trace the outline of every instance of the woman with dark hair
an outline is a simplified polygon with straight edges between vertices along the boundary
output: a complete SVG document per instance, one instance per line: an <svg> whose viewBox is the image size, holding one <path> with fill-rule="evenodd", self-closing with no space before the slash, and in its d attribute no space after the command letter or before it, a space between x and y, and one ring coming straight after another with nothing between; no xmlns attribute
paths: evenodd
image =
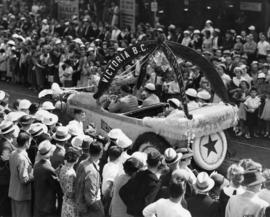
<svg viewBox="0 0 270 217"><path fill-rule="evenodd" d="M64 194L63 199L63 203L62 208L61 217L67 217L71 216L76 217L77 215L74 194L74 183L76 176L75 169L74 171L74 166L77 161L79 157L79 155L76 149L72 147L69 147L67 151L64 158L65 159L65 163L61 168L59 172L59 178L61 187Z"/></svg>
<svg viewBox="0 0 270 217"><path fill-rule="evenodd" d="M123 165L124 171L125 173L120 175L117 177L116 177L114 185L113 194L111 202L111 217L117 217L121 216L122 217L130 217L130 216L126 211L126 207L119 195L119 191L121 187L127 183L130 178L131 177L140 169L143 167L143 163L138 160L134 157L130 157L132 158L127 159Z"/></svg>

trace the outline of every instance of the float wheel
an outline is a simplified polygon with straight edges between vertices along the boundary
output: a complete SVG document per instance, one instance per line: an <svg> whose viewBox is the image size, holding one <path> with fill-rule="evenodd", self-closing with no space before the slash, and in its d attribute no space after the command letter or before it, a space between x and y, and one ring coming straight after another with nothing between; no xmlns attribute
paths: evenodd
<svg viewBox="0 0 270 217"><path fill-rule="evenodd" d="M206 136L200 137L201 138L196 138L192 146L192 147L194 154L194 160L197 165L201 168L208 171L215 170L220 167L223 162L225 159L227 152L228 146L226 137L223 131Z"/></svg>

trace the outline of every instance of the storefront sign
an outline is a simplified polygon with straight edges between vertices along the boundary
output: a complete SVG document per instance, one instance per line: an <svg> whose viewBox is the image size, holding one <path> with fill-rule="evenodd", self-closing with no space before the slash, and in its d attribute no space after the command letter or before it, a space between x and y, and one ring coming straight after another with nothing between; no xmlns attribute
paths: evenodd
<svg viewBox="0 0 270 217"><path fill-rule="evenodd" d="M261 12L262 10L262 3L256 2L240 2L240 10L244 11L248 11Z"/></svg>
<svg viewBox="0 0 270 217"><path fill-rule="evenodd" d="M113 59L109 62L105 70L105 71L101 77L98 87L98 91L99 92L95 93L94 98L99 98L109 87L113 79L119 70L126 65L132 60L142 55L144 55L153 51L157 45L158 44L154 41L150 41L143 43L139 43L124 50L116 54Z"/></svg>
<svg viewBox="0 0 270 217"><path fill-rule="evenodd" d="M130 26L132 31L134 32L135 30L135 23L136 9L136 5L135 0L120 0L120 23L121 27L128 26Z"/></svg>
<svg viewBox="0 0 270 217"><path fill-rule="evenodd" d="M79 12L79 0L59 0L57 1L58 5L58 17L59 19L63 19L68 20L66 19L71 19L71 17L75 15L78 16Z"/></svg>

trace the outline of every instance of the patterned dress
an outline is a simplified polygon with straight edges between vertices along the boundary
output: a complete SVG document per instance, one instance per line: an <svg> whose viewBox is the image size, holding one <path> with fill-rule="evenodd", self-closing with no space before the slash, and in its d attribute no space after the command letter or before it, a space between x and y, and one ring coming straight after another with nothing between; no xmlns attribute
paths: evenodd
<svg viewBox="0 0 270 217"><path fill-rule="evenodd" d="M74 183L76 176L75 170L73 169L73 165L64 165L60 170L59 174L60 184L64 194L63 199L63 203L62 208L61 217L77 217L77 213L76 208L74 197Z"/></svg>

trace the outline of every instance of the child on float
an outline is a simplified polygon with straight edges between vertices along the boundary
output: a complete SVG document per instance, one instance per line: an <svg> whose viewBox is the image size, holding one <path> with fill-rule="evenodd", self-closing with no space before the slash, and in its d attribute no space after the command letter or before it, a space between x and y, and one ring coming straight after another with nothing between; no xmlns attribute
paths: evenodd
<svg viewBox="0 0 270 217"><path fill-rule="evenodd" d="M252 135L253 136L258 137L258 136L255 131L257 126L258 118L258 108L259 108L261 104L261 100L258 96L257 93L257 89L254 87L252 87L250 91L250 96L246 99L244 103L246 112L246 121L248 129L247 134L246 132L245 138L250 139Z"/></svg>

